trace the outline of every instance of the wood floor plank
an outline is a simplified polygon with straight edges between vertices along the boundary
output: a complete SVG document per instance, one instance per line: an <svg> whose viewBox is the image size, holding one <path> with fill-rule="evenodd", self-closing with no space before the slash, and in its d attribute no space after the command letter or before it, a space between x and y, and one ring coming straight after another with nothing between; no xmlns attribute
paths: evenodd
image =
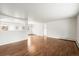
<svg viewBox="0 0 79 59"><path fill-rule="evenodd" d="M0 56L79 56L79 50L75 43L75 41L62 40L54 38L47 37L37 36L34 35L30 37L30 42L28 38L28 40L25 40L18 42L10 44L0 46Z"/></svg>

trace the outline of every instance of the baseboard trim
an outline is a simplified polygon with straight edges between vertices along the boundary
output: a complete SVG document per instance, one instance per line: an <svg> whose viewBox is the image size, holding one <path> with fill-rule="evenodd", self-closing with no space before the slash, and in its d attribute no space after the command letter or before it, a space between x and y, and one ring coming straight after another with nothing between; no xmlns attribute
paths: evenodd
<svg viewBox="0 0 79 59"><path fill-rule="evenodd" d="M12 41L4 42L0 43L0 46L13 43L22 41L28 39L27 36L26 38L14 41Z"/></svg>
<svg viewBox="0 0 79 59"><path fill-rule="evenodd" d="M59 38L59 37L47 36L47 37L59 39L64 40L72 41L76 41L76 40L69 38L61 38L63 37Z"/></svg>
<svg viewBox="0 0 79 59"><path fill-rule="evenodd" d="M78 48L79 48L79 44L77 40L75 41Z"/></svg>

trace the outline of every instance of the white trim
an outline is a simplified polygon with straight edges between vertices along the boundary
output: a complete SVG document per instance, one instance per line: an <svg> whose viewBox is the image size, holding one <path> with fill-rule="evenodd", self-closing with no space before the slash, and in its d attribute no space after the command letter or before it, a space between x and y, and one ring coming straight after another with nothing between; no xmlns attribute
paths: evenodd
<svg viewBox="0 0 79 59"><path fill-rule="evenodd" d="M46 36L49 37L59 39L68 40L75 41L77 41L71 38L67 38L61 37L50 36Z"/></svg>
<svg viewBox="0 0 79 59"><path fill-rule="evenodd" d="M28 39L26 38L24 39L20 39L15 41L11 41L5 42L0 43L0 46L3 45L9 44L21 41L26 40Z"/></svg>
<svg viewBox="0 0 79 59"><path fill-rule="evenodd" d="M76 43L79 49L79 44L77 40L76 39Z"/></svg>

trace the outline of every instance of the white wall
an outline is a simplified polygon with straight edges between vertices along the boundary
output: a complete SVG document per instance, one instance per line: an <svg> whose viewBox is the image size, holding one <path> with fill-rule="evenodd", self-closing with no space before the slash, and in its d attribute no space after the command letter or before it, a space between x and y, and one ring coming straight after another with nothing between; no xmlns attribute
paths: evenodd
<svg viewBox="0 0 79 59"><path fill-rule="evenodd" d="M76 18L71 18L69 19L65 19L57 20L50 22L47 23L47 34L49 37L62 38L67 39L71 39L69 40L74 39L75 41L76 33Z"/></svg>
<svg viewBox="0 0 79 59"><path fill-rule="evenodd" d="M79 48L79 16L78 14L77 21L77 27L76 36L76 40L78 41L76 41Z"/></svg>
<svg viewBox="0 0 79 59"><path fill-rule="evenodd" d="M25 39L27 36L27 32L25 31L8 31L6 32L0 32L0 45L6 44L19 41L24 40L25 40Z"/></svg>
<svg viewBox="0 0 79 59"><path fill-rule="evenodd" d="M13 22L9 23L11 22L7 23L5 20L5 22L8 26L9 30L7 31L0 31L0 45L2 45L10 43L19 41L27 39L28 35L28 30L27 29L25 30L16 30L16 27L17 25L22 26L24 25L26 23L25 27L26 25L26 29L28 24L27 21L24 23L19 24L21 23L18 24L18 22L16 23L11 23ZM3 20L3 22L4 22L4 21ZM0 23L0 25L1 25L1 24ZM23 24L23 25L22 25L22 24Z"/></svg>
<svg viewBox="0 0 79 59"><path fill-rule="evenodd" d="M36 22L32 20L31 23L29 23L29 24L32 28L29 29L29 34L36 34L36 35L39 35L41 36L44 35L44 27L43 27L44 25L43 23ZM30 22L30 21L29 21Z"/></svg>
<svg viewBox="0 0 79 59"><path fill-rule="evenodd" d="M28 17L28 24L30 24L32 28L30 28L30 33L28 34L34 34L42 36L44 35L44 24L39 22L37 22L30 17Z"/></svg>
<svg viewBox="0 0 79 59"><path fill-rule="evenodd" d="M33 24L32 30L33 34L39 35L43 36L44 35L44 31L43 24L41 23L36 23L38 24Z"/></svg>
<svg viewBox="0 0 79 59"><path fill-rule="evenodd" d="M76 24L77 20L75 16L74 18L69 18L56 20L50 22L44 23L42 23L36 22L32 20L30 24L34 25L32 27L32 32L33 34L42 35L46 35L53 38L67 39L70 40L76 40Z"/></svg>

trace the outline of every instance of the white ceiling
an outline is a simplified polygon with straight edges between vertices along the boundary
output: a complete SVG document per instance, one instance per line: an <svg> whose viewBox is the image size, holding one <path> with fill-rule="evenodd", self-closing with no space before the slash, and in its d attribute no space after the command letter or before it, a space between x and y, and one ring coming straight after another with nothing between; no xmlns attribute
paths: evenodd
<svg viewBox="0 0 79 59"><path fill-rule="evenodd" d="M46 22L54 20L60 20L58 19L73 17L78 14L78 4L68 3L15 3L11 4L13 3L6 4L8 3L4 4L1 3L0 6L0 14L4 14L12 17L21 18L26 18L24 19L28 18L28 16L32 18L33 20L42 22ZM0 18L2 18L1 16Z"/></svg>

